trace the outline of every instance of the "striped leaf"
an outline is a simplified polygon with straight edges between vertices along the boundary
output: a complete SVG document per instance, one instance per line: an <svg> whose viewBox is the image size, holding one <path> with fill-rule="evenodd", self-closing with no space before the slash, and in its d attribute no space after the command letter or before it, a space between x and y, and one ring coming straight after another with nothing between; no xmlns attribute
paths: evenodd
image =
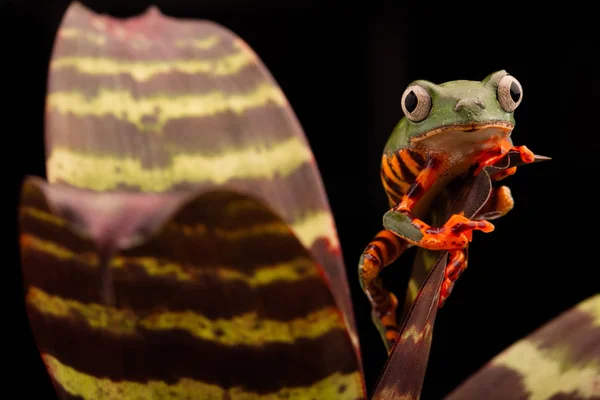
<svg viewBox="0 0 600 400"><path fill-rule="evenodd" d="M57 34L50 66L47 101L46 144L48 181L98 191L165 192L226 186L252 195L265 202L289 224L305 246L312 251L330 279L336 301L346 317L354 341L358 343L343 260L341 255L335 226L318 169L302 128L281 89L258 57L243 40L222 26L209 21L182 20L166 17L153 7L143 15L123 20L96 14L76 2L68 8Z"/></svg>
<svg viewBox="0 0 600 400"><path fill-rule="evenodd" d="M24 184L21 205L21 243L27 309L35 339L60 399L322 399L364 399L363 379L356 354L344 320L315 259L293 233L287 223L254 198L229 191L214 191L192 194L93 193L59 185L51 185L33 177Z"/></svg>
<svg viewBox="0 0 600 400"><path fill-rule="evenodd" d="M355 324L336 229L315 160L304 133L283 93L257 55L235 34L213 22L170 19L153 7L141 16L122 20L97 14L74 2L68 9L57 34L50 66L46 113L46 154L48 182L29 177L24 184L21 202L21 246L27 308L36 341L61 399L365 399Z"/></svg>
<svg viewBox="0 0 600 400"><path fill-rule="evenodd" d="M451 393L446 399L451 400L474 399L480 398L510 400L544 400L548 399L559 400L600 400L600 295L596 295L583 301L499 354Z"/></svg>

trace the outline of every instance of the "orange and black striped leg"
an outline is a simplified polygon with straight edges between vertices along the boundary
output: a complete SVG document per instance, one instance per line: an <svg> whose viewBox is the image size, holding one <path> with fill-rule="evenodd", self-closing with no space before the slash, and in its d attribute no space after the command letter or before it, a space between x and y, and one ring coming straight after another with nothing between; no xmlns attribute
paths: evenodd
<svg viewBox="0 0 600 400"><path fill-rule="evenodd" d="M438 303L438 307L441 308L453 290L454 284L467 267L468 260L467 256L466 249L456 250L449 251L448 262L445 271L444 280L441 289Z"/></svg>
<svg viewBox="0 0 600 400"><path fill-rule="evenodd" d="M494 228L489 221L473 221L460 214L455 214L441 227L432 227L412 215L412 210L415 205L433 185L444 169L442 162L431 156L426 162L425 168L420 172L400 203L385 214L383 218L384 227L393 232L414 245L433 250L450 250L463 248L472 240L472 230L479 230L490 233Z"/></svg>
<svg viewBox="0 0 600 400"><path fill-rule="evenodd" d="M477 214L474 219L481 220L489 220L501 217L507 214L514 206L514 201L510 189L506 186L501 186L493 188L489 198L485 204Z"/></svg>
<svg viewBox="0 0 600 400"><path fill-rule="evenodd" d="M392 233L386 230L382 230L375 236L366 248L361 256L359 263L359 279L362 289L367 296L371 304L373 321L384 341L387 350L390 350L399 332L396 319L396 310L398 303L397 299L394 295L386 289L379 275L382 269L393 262L406 250L409 245L408 243Z"/></svg>

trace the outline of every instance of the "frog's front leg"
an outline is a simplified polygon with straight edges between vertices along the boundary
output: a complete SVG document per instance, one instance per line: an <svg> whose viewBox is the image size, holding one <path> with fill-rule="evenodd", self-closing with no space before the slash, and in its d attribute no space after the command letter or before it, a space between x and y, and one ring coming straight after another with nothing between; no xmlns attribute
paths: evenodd
<svg viewBox="0 0 600 400"><path fill-rule="evenodd" d="M367 296L371 304L373 321L389 351L399 332L396 319L396 310L398 303L397 298L390 292L385 287L379 275L382 269L397 260L402 253L409 247L408 243L392 233L386 230L382 230L373 238L362 254L359 263L359 281L364 292Z"/></svg>
<svg viewBox="0 0 600 400"><path fill-rule="evenodd" d="M398 205L394 207L384 215L383 220L384 227L414 245L431 250L456 250L464 248L472 240L472 230L480 230L484 232L490 232L495 228L490 222L482 220L478 221L469 219L460 214L455 214L441 227L433 227L413 216L412 211L414 207L432 187L444 170L443 161L434 156L429 156L424 167Z"/></svg>

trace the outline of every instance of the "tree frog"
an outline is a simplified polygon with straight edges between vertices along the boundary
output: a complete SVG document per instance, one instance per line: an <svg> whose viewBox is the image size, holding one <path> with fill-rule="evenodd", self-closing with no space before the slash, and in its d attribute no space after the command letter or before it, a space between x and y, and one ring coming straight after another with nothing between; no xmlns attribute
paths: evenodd
<svg viewBox="0 0 600 400"><path fill-rule="evenodd" d="M495 187L485 206L472 221L460 214L453 215L442 227L432 227L423 221L433 200L447 184L460 175L472 172L478 175L484 167L492 165L511 151L518 151L523 163L534 162L534 154L525 146L513 146L511 134L515 124L513 113L522 101L523 91L520 82L503 70L491 74L481 81L456 80L437 85L424 79L409 83L401 98L401 107L404 115L393 131L384 149L381 164L381 180L391 208L383 217L383 229L373 239L365 249L359 260L359 276L362 287L372 306L374 321L389 349L399 332L396 321L396 309L398 302L395 296L384 287L379 276L381 269L393 262L409 247L417 246L433 250L449 250L449 255L438 306L442 306L448 297L456 280L467 265L466 249L474 230L490 232L495 228L488 220L502 216L512 209L514 204L509 188L505 186ZM495 172L491 177L494 182L516 173L516 166Z"/></svg>

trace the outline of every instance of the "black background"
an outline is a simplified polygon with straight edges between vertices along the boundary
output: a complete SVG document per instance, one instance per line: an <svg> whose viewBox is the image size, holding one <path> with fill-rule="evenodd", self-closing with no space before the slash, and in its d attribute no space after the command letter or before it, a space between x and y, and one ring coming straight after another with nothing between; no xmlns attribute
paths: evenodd
<svg viewBox="0 0 600 400"><path fill-rule="evenodd" d="M439 399L501 350L576 303L598 292L599 284L594 250L599 246L596 187L600 126L600 91L597 62L593 60L600 47L596 28L581 19L591 12L571 4L565 9L537 8L532 16L525 16L521 7L502 3L488 3L489 9L469 8L462 3L447 3L442 7L429 3L359 4L352 7L331 2L206 1L156 1L165 14L182 17L207 18L227 26L247 41L264 61L288 97L305 130L319 164L334 213L349 275L361 340L367 385L370 391L387 356L370 319L367 301L358 286L355 267L360 253L379 228L387 204L379 180L379 160L385 141L402 114L399 97L410 80L425 78L437 83L457 79L481 80L491 72L504 68L522 83L525 98L516 113L515 144L525 144L536 153L553 157L552 161L524 167L505 181L512 189L517 207L507 216L495 222L496 230L489 234L476 233L470 252L470 266L438 317L422 399ZM44 176L43 113L47 69L53 38L68 1L0 1L3 97L0 131L3 143L4 198L11 201L4 206L2 226L8 245L3 246L3 358L5 387L19 386L22 398L53 399L52 389L30 335L24 308L18 257L16 211L20 183L26 174ZM126 17L142 12L151 1L86 0L82 3L98 11ZM384 273L386 281L400 291L410 262L403 260Z"/></svg>

